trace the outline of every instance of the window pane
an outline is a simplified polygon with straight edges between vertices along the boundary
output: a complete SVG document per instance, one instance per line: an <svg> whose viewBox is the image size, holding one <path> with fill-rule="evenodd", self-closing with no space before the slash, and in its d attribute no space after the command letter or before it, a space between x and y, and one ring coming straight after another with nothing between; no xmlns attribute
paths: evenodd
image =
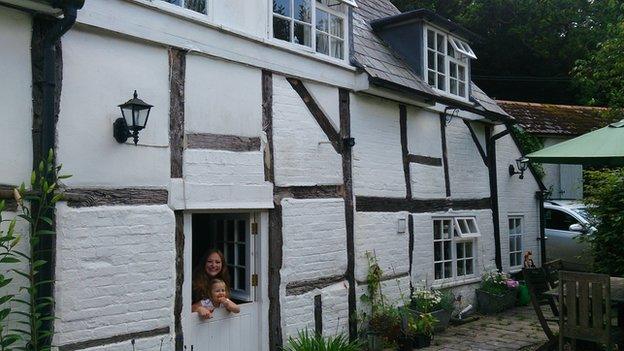
<svg viewBox="0 0 624 351"><path fill-rule="evenodd" d="M442 243L440 242L435 242L434 245L434 261L441 261L442 259Z"/></svg>
<svg viewBox="0 0 624 351"><path fill-rule="evenodd" d="M462 81L466 81L465 74L465 70L466 70L464 66L458 65L458 75L460 80Z"/></svg>
<svg viewBox="0 0 624 351"><path fill-rule="evenodd" d="M310 0L294 0L294 18L301 21L308 23L311 23L311 7Z"/></svg>
<svg viewBox="0 0 624 351"><path fill-rule="evenodd" d="M435 279L439 279L443 278L442 267L442 263L436 263L434 266L434 271Z"/></svg>
<svg viewBox="0 0 624 351"><path fill-rule="evenodd" d="M290 26L291 22L288 20L273 16L273 34L274 38L287 41L291 41L290 30Z"/></svg>
<svg viewBox="0 0 624 351"><path fill-rule="evenodd" d="M300 23L295 22L294 25L294 43L311 47L311 26Z"/></svg>
<svg viewBox="0 0 624 351"><path fill-rule="evenodd" d="M515 248L516 246L516 251L521 251L522 249L522 244L521 239L522 239L521 235L517 235L519 236L516 236L516 243Z"/></svg>
<svg viewBox="0 0 624 351"><path fill-rule="evenodd" d="M331 56L341 59L343 58L343 51L344 53L343 45L343 41L333 38L331 40Z"/></svg>
<svg viewBox="0 0 624 351"><path fill-rule="evenodd" d="M440 34L437 34L437 45L436 47L439 52L444 53L445 49L444 40L444 36Z"/></svg>
<svg viewBox="0 0 624 351"><path fill-rule="evenodd" d="M515 254L516 256L516 261L517 265L521 265L522 264L521 261L522 263L521 258L521 254L522 256L521 252L519 252Z"/></svg>
<svg viewBox="0 0 624 351"><path fill-rule="evenodd" d="M293 0L273 0L273 12L276 13L289 17L291 17L291 1Z"/></svg>
<svg viewBox="0 0 624 351"><path fill-rule="evenodd" d="M470 233L470 231L467 224L467 221L462 219L463 220L458 220L458 222L460 226L461 232L465 234Z"/></svg>
<svg viewBox="0 0 624 351"><path fill-rule="evenodd" d="M452 262L450 261L448 262L444 262L444 277L447 278L452 277Z"/></svg>
<svg viewBox="0 0 624 351"><path fill-rule="evenodd" d="M511 253L509 254L510 266L514 267L512 266L517 266L517 263L515 261L515 254L513 253Z"/></svg>
<svg viewBox="0 0 624 351"><path fill-rule="evenodd" d="M451 259L452 258L452 254L451 249L452 251L451 242L452 241L445 241L444 244L444 259L447 260Z"/></svg>
<svg viewBox="0 0 624 351"><path fill-rule="evenodd" d="M243 266L247 265L246 264L246 253L245 248L247 247L243 244L239 244L237 245L238 257L237 264Z"/></svg>
<svg viewBox="0 0 624 351"><path fill-rule="evenodd" d="M445 73L445 66L444 61L445 59L443 55L439 55L438 53L437 58L437 68L438 72Z"/></svg>
<svg viewBox="0 0 624 351"><path fill-rule="evenodd" d="M435 34L433 31L429 30L427 30L427 47L433 49L435 49Z"/></svg>
<svg viewBox="0 0 624 351"><path fill-rule="evenodd" d="M316 13L316 27L317 29L327 33L329 32L329 14L326 12L321 10L317 10Z"/></svg>
<svg viewBox="0 0 624 351"><path fill-rule="evenodd" d="M468 257L474 257L473 246L473 242L467 242L466 241L464 250L465 252L465 256Z"/></svg>
<svg viewBox="0 0 624 351"><path fill-rule="evenodd" d="M515 246L515 238L512 236L510 236L509 241L509 251L511 252L516 251Z"/></svg>
<svg viewBox="0 0 624 351"><path fill-rule="evenodd" d="M331 34L340 38L344 38L343 27L343 22L342 18L332 15L331 18Z"/></svg>
<svg viewBox="0 0 624 351"><path fill-rule="evenodd" d="M234 224L235 224L234 220L228 220L227 223L227 240L228 242L232 242L235 241L235 229Z"/></svg>
<svg viewBox="0 0 624 351"><path fill-rule="evenodd" d="M465 274L464 265L464 261L460 260L461 261L457 261L457 275L460 276L464 275Z"/></svg>
<svg viewBox="0 0 624 351"><path fill-rule="evenodd" d="M226 258L226 261L228 265L232 265L235 264L235 253L234 244L227 244L226 246L226 250L225 254Z"/></svg>
<svg viewBox="0 0 624 351"><path fill-rule="evenodd" d="M457 78L457 66L454 62L450 62L449 65L450 68L449 69L450 77L455 78Z"/></svg>
<svg viewBox="0 0 624 351"><path fill-rule="evenodd" d="M433 226L434 238L436 240L441 239L441 222L436 220L433 222Z"/></svg>
<svg viewBox="0 0 624 351"><path fill-rule="evenodd" d="M240 220L236 223L238 224L237 233L237 241L240 242L245 242L246 240L246 221L242 220Z"/></svg>
<svg viewBox="0 0 624 351"><path fill-rule="evenodd" d="M245 268L237 268L237 282L238 284L237 289L241 290L245 290L247 289L246 272Z"/></svg>
<svg viewBox="0 0 624 351"><path fill-rule="evenodd" d="M456 250L457 258L459 259L464 257L464 244L462 243L457 243L456 246Z"/></svg>
<svg viewBox="0 0 624 351"><path fill-rule="evenodd" d="M454 49L450 43L450 41L447 45L447 54L452 57L455 57L455 53Z"/></svg>
<svg viewBox="0 0 624 351"><path fill-rule="evenodd" d="M467 96L466 95L465 83L459 83L459 94L457 94L463 97Z"/></svg>
<svg viewBox="0 0 624 351"><path fill-rule="evenodd" d="M449 220L445 220L444 219L442 228L443 238L448 239L452 238L451 237L451 232L450 234L451 226L451 221Z"/></svg>
<svg viewBox="0 0 624 351"><path fill-rule="evenodd" d="M441 74L438 74L438 80L437 85L438 89L443 90L445 90L445 76Z"/></svg>
<svg viewBox="0 0 624 351"><path fill-rule="evenodd" d="M453 94L457 94L457 81L454 79L450 79L450 92Z"/></svg>
<svg viewBox="0 0 624 351"><path fill-rule="evenodd" d="M436 56L435 52L431 51L428 50L427 59L427 65L429 69L435 70Z"/></svg>
<svg viewBox="0 0 624 351"><path fill-rule="evenodd" d="M184 4L186 8L201 13L206 13L206 0L185 0Z"/></svg>
<svg viewBox="0 0 624 351"><path fill-rule="evenodd" d="M428 71L428 84L432 86L436 86L436 80L435 82L436 76L436 75L434 71Z"/></svg>
<svg viewBox="0 0 624 351"><path fill-rule="evenodd" d="M478 233L478 230L476 225L476 221L473 219L468 219L467 222L469 227L470 233Z"/></svg>
<svg viewBox="0 0 624 351"><path fill-rule="evenodd" d="M329 37L328 35L317 32L316 37L316 51L324 54L329 55Z"/></svg>
<svg viewBox="0 0 624 351"><path fill-rule="evenodd" d="M469 275L474 273L474 261L471 259L469 259L465 261L466 267L466 275Z"/></svg>
<svg viewBox="0 0 624 351"><path fill-rule="evenodd" d="M509 234L512 235L516 233L515 230L515 219L510 218L508 221L509 223Z"/></svg>

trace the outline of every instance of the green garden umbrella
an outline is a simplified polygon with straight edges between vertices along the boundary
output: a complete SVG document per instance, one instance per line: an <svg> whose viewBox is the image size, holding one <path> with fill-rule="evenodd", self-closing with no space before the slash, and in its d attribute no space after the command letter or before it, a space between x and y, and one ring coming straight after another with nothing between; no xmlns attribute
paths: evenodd
<svg viewBox="0 0 624 351"><path fill-rule="evenodd" d="M624 166L624 119L618 122L613 123L603 128L584 134L580 136L526 155L532 162L563 164L575 164L601 166Z"/></svg>

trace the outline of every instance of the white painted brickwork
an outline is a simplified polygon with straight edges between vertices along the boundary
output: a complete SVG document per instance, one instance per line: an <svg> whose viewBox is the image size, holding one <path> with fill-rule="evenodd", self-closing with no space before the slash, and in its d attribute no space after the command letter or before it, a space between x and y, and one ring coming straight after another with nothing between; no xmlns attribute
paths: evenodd
<svg viewBox="0 0 624 351"><path fill-rule="evenodd" d="M380 283L385 302L392 304L396 306L401 306L405 304L409 301L410 289L410 277L400 277L402 278L391 279L383 281ZM361 301L361 296L365 294L368 295L368 285L364 283L358 283L356 290L356 295L357 309L359 313L365 313L370 314L371 310L370 304ZM384 276L392 273L384 272Z"/></svg>
<svg viewBox="0 0 624 351"><path fill-rule="evenodd" d="M519 158L521 154L510 135L497 140L497 177L499 189L499 203L501 238L502 260L505 272L509 270L509 240L508 215L521 215L524 228L524 234L522 238L522 252L533 251L533 259L536 264L540 263L539 234L539 222L538 203L534 193L539 190L539 186L528 169L525 173L524 179L519 179L519 175L509 176L508 169L510 164L515 164L515 159ZM497 133L504 129L496 128Z"/></svg>
<svg viewBox="0 0 624 351"><path fill-rule="evenodd" d="M283 264L281 272L283 284L292 281L306 280L344 274L347 268L346 251L346 232L344 203L343 199L317 199L311 200L285 199L282 202L283 210L283 225L282 229L283 241Z"/></svg>
<svg viewBox="0 0 624 351"><path fill-rule="evenodd" d="M173 213L167 205L149 206L111 206L84 208L70 208L63 204L57 206L57 258L56 311L57 315L55 344L59 345L135 332L144 331L167 326L173 327L174 278L175 260L174 233L175 223Z"/></svg>
<svg viewBox="0 0 624 351"><path fill-rule="evenodd" d="M343 180L342 173L342 158L334 149L326 136L299 96L283 76L273 75L273 121L274 145L275 185L280 186L342 184ZM335 104L339 104L336 99ZM333 126L338 130L338 126Z"/></svg>
<svg viewBox="0 0 624 351"><path fill-rule="evenodd" d="M134 349L130 341L126 341L119 343L112 344L90 348L80 350L83 351L174 351L174 337L171 335L164 335L148 338L135 339Z"/></svg>
<svg viewBox="0 0 624 351"><path fill-rule="evenodd" d="M334 335L338 333L348 333L348 283L345 281L332 285L322 289L318 289L299 295L294 295L282 297L282 324L284 341L290 336L296 337L298 330L308 329L310 332L314 332L314 295L321 294L322 307L323 335Z"/></svg>
<svg viewBox="0 0 624 351"><path fill-rule="evenodd" d="M442 158L441 132L439 114L434 112L424 110L412 107L407 107L407 122L408 144L409 153L418 155Z"/></svg>
<svg viewBox="0 0 624 351"><path fill-rule="evenodd" d="M409 257L408 253L409 241L409 234L406 232L402 234L398 234L398 220L401 218L407 218L407 212L390 213L370 212L360 212L355 214L355 277L357 281L365 281L368 269L368 261L365 253L370 252L376 255L380 268L384 271L386 275L391 275L405 273L409 271Z"/></svg>
<svg viewBox="0 0 624 351"><path fill-rule="evenodd" d="M351 96L352 135L356 140L356 145L353 149L353 178L354 194L362 196L405 197L406 193L400 137L399 108L397 104L384 99L355 94Z"/></svg>
<svg viewBox="0 0 624 351"><path fill-rule="evenodd" d="M453 118L446 130L446 134L451 192L453 198L482 198L489 197L489 178L488 171L479 154L477 147L472 139L468 128L460 118Z"/></svg>
<svg viewBox="0 0 624 351"><path fill-rule="evenodd" d="M433 166L411 163L410 166L410 171L412 195L413 198L424 198L428 199L435 198L444 198L446 194L444 172L444 168L441 166Z"/></svg>

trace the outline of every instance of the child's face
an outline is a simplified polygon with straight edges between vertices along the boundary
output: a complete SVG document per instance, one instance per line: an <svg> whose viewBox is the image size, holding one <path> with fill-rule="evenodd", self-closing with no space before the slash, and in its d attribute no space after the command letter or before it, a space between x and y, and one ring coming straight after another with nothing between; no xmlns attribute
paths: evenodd
<svg viewBox="0 0 624 351"><path fill-rule="evenodd" d="M214 300L218 301L222 301L227 297L226 288L225 284L221 283L217 283L212 286L211 295Z"/></svg>

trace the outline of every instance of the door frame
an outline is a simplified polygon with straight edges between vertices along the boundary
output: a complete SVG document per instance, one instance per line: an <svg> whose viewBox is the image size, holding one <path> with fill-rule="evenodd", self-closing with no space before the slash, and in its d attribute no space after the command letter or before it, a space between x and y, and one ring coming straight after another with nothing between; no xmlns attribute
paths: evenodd
<svg viewBox="0 0 624 351"><path fill-rule="evenodd" d="M248 212L253 217L255 212L255 217L258 224L258 235L255 239L255 249L256 253L254 262L258 276L258 285L255 292L255 303L259 303L258 310L258 338L260 351L269 351L269 337L268 314L269 308L268 285L268 249L269 221L268 210L250 209L233 209L231 210L216 210L204 211L200 210L184 211L184 251L183 255L184 259L184 280L182 286L182 301L181 322L184 341L184 345L191 345L193 339L190 333L191 329L192 318L196 318L191 311L192 297L192 215L198 213L233 213Z"/></svg>

